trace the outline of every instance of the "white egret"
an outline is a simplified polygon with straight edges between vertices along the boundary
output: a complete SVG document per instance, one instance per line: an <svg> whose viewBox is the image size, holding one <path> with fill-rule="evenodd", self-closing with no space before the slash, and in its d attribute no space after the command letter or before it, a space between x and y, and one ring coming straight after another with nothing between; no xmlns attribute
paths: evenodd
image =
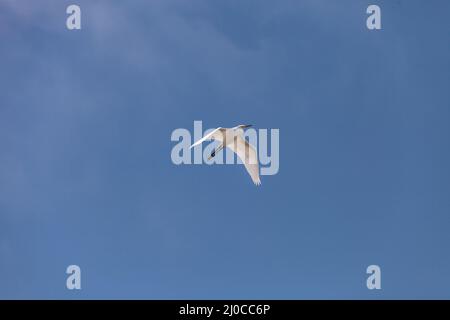
<svg viewBox="0 0 450 320"><path fill-rule="evenodd" d="M260 185L261 183L259 175L259 163L257 153L254 147L250 145L243 135L244 133L244 129L249 127L252 125L239 125L232 128L222 128L220 127L214 130L190 146L192 148L207 140L216 140L220 142L219 146L214 149L208 159L209 160L214 157L217 153L225 147L227 147L237 154L237 155L244 164L246 169L255 185Z"/></svg>

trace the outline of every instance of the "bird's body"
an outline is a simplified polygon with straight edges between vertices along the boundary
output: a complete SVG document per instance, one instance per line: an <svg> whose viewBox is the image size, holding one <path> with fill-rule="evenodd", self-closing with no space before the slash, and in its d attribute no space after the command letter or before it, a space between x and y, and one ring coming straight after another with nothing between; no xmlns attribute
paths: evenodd
<svg viewBox="0 0 450 320"><path fill-rule="evenodd" d="M219 146L211 153L209 159L213 158L217 153L225 147L227 147L237 154L238 156L244 164L255 185L260 185L261 183L259 175L259 163L257 153L254 147L247 142L243 135L244 133L244 129L251 125L240 125L232 128L223 128L219 127L203 137L192 145L191 148L196 146L207 140L215 140L220 142Z"/></svg>

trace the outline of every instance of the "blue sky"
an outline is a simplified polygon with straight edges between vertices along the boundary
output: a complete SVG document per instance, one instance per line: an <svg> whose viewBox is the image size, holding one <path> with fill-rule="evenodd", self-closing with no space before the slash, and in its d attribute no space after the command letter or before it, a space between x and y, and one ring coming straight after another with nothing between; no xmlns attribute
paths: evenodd
<svg viewBox="0 0 450 320"><path fill-rule="evenodd" d="M243 299L301 299L310 298L339 299L450 298L450 147L450 82L449 1L336 1L326 0L278 1L59 1L3 0L0 7L0 298L32 298ZM262 177L262 187L255 187L241 166L172 165L170 133L177 128L192 129L194 120L202 120L205 128L251 123L257 128L280 128L280 173ZM82 31L66 30L66 6L76 2L82 9ZM67 291L65 270L72 263L82 267L82 291ZM382 31L369 31L366 27L366 7L377 3L382 9ZM365 268L374 263L382 269L382 290L367 290Z"/></svg>

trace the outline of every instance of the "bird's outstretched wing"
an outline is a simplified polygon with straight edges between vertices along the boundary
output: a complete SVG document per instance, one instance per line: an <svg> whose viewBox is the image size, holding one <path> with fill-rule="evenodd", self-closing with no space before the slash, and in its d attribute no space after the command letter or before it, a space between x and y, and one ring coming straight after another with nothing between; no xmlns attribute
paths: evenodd
<svg viewBox="0 0 450 320"><path fill-rule="evenodd" d="M260 185L261 183L259 175L259 163L256 150L253 146L249 144L245 138L241 136L234 137L234 142L229 144L226 146L236 153L244 164L246 169L255 185Z"/></svg>
<svg viewBox="0 0 450 320"><path fill-rule="evenodd" d="M190 146L190 149L198 145L207 140L216 140L223 141L223 134L221 130L223 128L219 127L214 130L200 139L196 142Z"/></svg>

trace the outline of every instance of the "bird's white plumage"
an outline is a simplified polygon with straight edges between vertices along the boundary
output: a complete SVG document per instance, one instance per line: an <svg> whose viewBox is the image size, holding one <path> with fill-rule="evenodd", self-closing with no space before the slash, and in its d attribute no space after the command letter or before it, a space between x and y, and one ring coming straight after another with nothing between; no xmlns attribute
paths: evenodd
<svg viewBox="0 0 450 320"><path fill-rule="evenodd" d="M248 142L243 136L243 129L249 126L242 125L232 128L222 128L220 127L214 130L190 146L192 148L207 140L217 140L222 142L215 150L213 154L207 159L210 159L225 146L231 149L241 160L255 185L260 185L261 183L259 175L259 163L256 149L251 145Z"/></svg>
<svg viewBox="0 0 450 320"><path fill-rule="evenodd" d="M259 175L259 163L256 150L253 146L249 144L247 140L243 136L239 135L234 138L234 142L229 144L226 146L236 153L244 164L246 169L255 185L260 185L261 183Z"/></svg>

